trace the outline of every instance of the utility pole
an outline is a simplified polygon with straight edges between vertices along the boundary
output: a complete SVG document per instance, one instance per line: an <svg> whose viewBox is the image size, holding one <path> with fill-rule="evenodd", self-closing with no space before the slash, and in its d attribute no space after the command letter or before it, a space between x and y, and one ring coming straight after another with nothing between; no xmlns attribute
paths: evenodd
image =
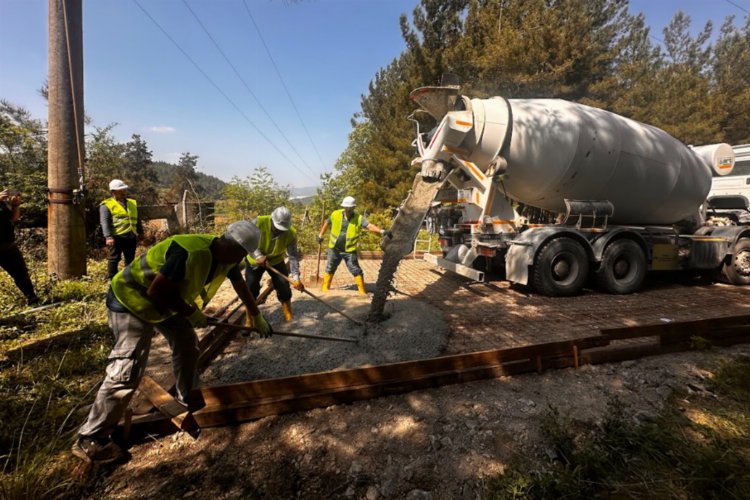
<svg viewBox="0 0 750 500"><path fill-rule="evenodd" d="M86 274L85 218L82 198L84 143L82 13L82 0L49 0L49 22L48 128L48 272L64 279L79 277Z"/></svg>

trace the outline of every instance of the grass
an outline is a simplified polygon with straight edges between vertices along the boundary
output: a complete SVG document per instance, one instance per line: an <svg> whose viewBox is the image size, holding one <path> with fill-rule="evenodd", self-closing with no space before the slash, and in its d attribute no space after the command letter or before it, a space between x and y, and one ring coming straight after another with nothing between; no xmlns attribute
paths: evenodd
<svg viewBox="0 0 750 500"><path fill-rule="evenodd" d="M620 404L613 400L606 422L593 432L579 428L553 410L548 414L543 431L556 458L554 462L516 463L488 484L487 498L750 498L750 358L741 358L710 368L715 375L705 383L708 391L691 395L689 399L679 394L654 422L639 425L624 417ZM68 454L76 429L85 416L80 410L92 401L113 339L106 322L104 295L106 289L105 262L88 262L89 276L64 282L47 279L43 261L30 261L32 276L42 301L65 303L34 314L20 314L27 308L8 275L0 271L0 401L0 499L81 497L94 486L73 481L71 472L78 461Z"/></svg>
<svg viewBox="0 0 750 500"><path fill-rule="evenodd" d="M604 424L594 431L576 429L574 424L554 410L550 411L543 426L543 433L555 459L552 463L521 463L512 465L488 484L488 498L706 498L714 499L750 498L750 358L742 357L714 368L715 376L707 382L707 391L691 395L677 394L655 420L647 423L638 423L625 417L620 402L612 401Z"/></svg>
<svg viewBox="0 0 750 500"><path fill-rule="evenodd" d="M106 262L88 262L89 275L77 280L57 281L47 277L44 262L28 261L35 287L43 303L62 302L58 306L28 314L22 297L6 273L0 272L0 369L0 463L0 498L61 498L81 495L83 486L71 480L71 471L77 462L68 453L77 427L83 418L80 409L92 401L93 393L103 373L106 357L112 345L112 336L107 324L104 300L107 284L105 277Z"/></svg>

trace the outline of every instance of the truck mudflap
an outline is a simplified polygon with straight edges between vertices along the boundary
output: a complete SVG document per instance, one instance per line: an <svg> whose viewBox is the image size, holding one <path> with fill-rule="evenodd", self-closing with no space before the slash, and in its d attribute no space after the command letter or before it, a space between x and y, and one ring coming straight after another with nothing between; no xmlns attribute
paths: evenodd
<svg viewBox="0 0 750 500"><path fill-rule="evenodd" d="M506 279L514 284L529 285L529 269L533 266L537 252L548 241L556 237L566 236L580 242L591 260L593 256L593 251L589 242L582 237L578 232L568 227L558 226L548 226L539 228L532 228L523 232L515 239L510 242L510 246L505 256L506 266Z"/></svg>

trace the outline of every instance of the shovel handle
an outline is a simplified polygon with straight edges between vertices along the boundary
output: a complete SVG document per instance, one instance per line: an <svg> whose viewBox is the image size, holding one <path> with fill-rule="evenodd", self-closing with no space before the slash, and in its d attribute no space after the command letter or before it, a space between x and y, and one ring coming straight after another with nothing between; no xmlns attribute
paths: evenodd
<svg viewBox="0 0 750 500"><path fill-rule="evenodd" d="M358 340L349 338L330 336L312 335L288 332L280 332L274 330L273 335L295 337L311 339L357 343ZM241 331L246 331L250 332L255 330L246 326L238 325L221 321L217 318L209 317L209 324L213 326L219 326Z"/></svg>
<svg viewBox="0 0 750 500"><path fill-rule="evenodd" d="M363 323L351 317L345 313L334 306L328 303L305 288L302 291L310 296L346 318L359 326L363 326ZM287 281L292 284L294 283L290 278L271 266L266 266L267 269L283 278Z"/></svg>

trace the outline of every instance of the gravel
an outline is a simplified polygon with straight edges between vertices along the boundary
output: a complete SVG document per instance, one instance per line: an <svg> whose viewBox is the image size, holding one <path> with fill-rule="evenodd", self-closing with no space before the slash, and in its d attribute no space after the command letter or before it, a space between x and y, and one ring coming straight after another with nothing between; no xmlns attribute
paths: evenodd
<svg viewBox="0 0 750 500"><path fill-rule="evenodd" d="M277 331L358 339L357 343L328 341L278 336L263 340L255 334L245 335L239 334L210 365L201 376L202 385L217 385L359 367L435 357L443 353L447 344L449 329L439 310L427 304L400 295L389 298L384 311L385 321L378 323L367 323L365 328L357 325L311 297L299 295L292 302L294 318L291 322L283 323L279 304L275 303L263 308L264 315ZM350 291L331 291L318 295L349 316L363 322L368 315L371 299Z"/></svg>

